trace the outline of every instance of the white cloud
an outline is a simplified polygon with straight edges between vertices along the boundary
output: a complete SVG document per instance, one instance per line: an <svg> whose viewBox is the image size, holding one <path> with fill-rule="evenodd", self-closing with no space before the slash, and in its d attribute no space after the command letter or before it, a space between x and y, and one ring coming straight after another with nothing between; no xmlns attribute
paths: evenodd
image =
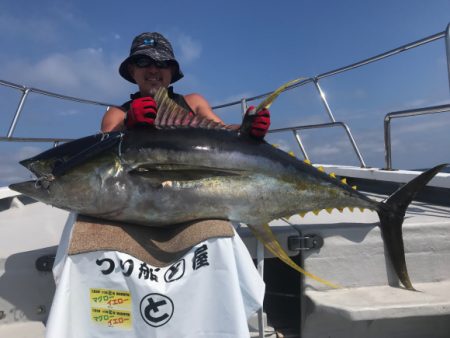
<svg viewBox="0 0 450 338"><path fill-rule="evenodd" d="M43 149L35 146L25 145L13 152L6 152L2 151L2 155L4 155L5 160L0 163L0 186L5 186L9 184L31 179L33 176L29 171L18 163L20 161L39 154Z"/></svg>
<svg viewBox="0 0 450 338"><path fill-rule="evenodd" d="M327 145L323 145L318 147L313 147L311 150L311 154L314 156L326 156L335 155L343 152L343 146L342 148L337 146Z"/></svg>
<svg viewBox="0 0 450 338"><path fill-rule="evenodd" d="M181 51L181 55L177 56L181 63L189 63L199 58L202 51L202 47L201 43L195 40L191 37L185 34L181 34L176 40L177 44L177 50Z"/></svg>
<svg viewBox="0 0 450 338"><path fill-rule="evenodd" d="M12 39L17 39L23 43L29 43L30 41L48 44L50 42L57 40L60 36L60 32L52 21L42 18L28 18L26 20L3 13L0 16L0 30L3 36Z"/></svg>
<svg viewBox="0 0 450 338"><path fill-rule="evenodd" d="M117 71L119 60L113 60L105 54L101 48L96 49L92 48L86 48L67 53L56 53L50 54L41 59L33 62L23 58L14 60L0 64L0 72L3 78L10 81L21 84L72 96L76 96L101 100L110 100L116 97L123 97L123 93L129 92L129 85L122 79L118 76Z"/></svg>
<svg viewBox="0 0 450 338"><path fill-rule="evenodd" d="M277 137L275 138L274 138L269 141L268 142L283 151L288 152L293 151L293 150L290 144L284 139Z"/></svg>
<svg viewBox="0 0 450 338"><path fill-rule="evenodd" d="M420 123L413 123L401 126L390 127L396 129L392 132L396 135L415 133L419 134L423 131L428 131L432 130L435 131L445 129L443 130L447 131L450 124L449 120L438 119L440 120L421 121ZM446 113L450 116L450 112Z"/></svg>
<svg viewBox="0 0 450 338"><path fill-rule="evenodd" d="M22 146L18 151L14 153L13 158L13 160L18 161L20 161L24 159L32 157L42 152L42 149L38 147L34 146Z"/></svg>

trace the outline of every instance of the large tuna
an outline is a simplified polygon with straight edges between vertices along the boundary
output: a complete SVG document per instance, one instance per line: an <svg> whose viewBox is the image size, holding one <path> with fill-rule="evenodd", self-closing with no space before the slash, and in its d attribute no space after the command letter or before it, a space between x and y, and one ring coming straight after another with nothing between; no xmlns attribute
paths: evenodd
<svg viewBox="0 0 450 338"><path fill-rule="evenodd" d="M413 289L406 267L401 228L406 208L417 193L444 165L436 167L422 174L381 203L372 200L336 179L297 159L263 141L257 141L243 133L217 124L176 114L160 114L158 128L93 135L64 144L21 162L37 176L38 180L10 185L12 189L54 206L83 214L106 219L162 227L192 220L207 219L222 219L247 223L267 242L267 233L262 226L274 219L315 210L351 207L374 209L379 214L381 231L392 262L399 279L406 288Z"/></svg>

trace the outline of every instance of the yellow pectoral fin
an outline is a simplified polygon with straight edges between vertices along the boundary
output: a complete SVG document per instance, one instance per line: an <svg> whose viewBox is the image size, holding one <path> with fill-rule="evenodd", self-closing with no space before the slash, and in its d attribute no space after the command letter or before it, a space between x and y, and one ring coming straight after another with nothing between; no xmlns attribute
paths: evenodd
<svg viewBox="0 0 450 338"><path fill-rule="evenodd" d="M317 276L305 270L293 261L282 247L273 233L269 225L266 224L262 226L258 226L248 225L251 230L257 239L261 241L264 245L272 254L297 271L314 280L335 289L340 288L341 287Z"/></svg>

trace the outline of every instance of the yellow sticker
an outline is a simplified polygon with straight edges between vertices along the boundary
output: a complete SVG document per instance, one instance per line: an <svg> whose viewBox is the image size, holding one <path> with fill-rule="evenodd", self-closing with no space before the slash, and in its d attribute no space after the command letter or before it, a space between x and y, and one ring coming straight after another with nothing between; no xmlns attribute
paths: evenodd
<svg viewBox="0 0 450 338"><path fill-rule="evenodd" d="M121 310L116 310L100 308L91 308L91 319L97 324L113 328L131 329L132 323L131 311Z"/></svg>
<svg viewBox="0 0 450 338"><path fill-rule="evenodd" d="M90 288L90 301L91 307L99 307L113 309L131 309L131 296L130 292L126 291L115 290L95 288Z"/></svg>

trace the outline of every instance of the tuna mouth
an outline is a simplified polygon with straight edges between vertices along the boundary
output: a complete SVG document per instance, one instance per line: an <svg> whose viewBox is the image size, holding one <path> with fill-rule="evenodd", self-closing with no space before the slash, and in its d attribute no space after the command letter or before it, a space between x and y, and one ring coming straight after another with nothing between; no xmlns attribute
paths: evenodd
<svg viewBox="0 0 450 338"><path fill-rule="evenodd" d="M37 180L32 180L34 181L28 181L9 185L9 188L22 194L33 198L39 200L40 198L46 191L45 187L41 185L39 185Z"/></svg>

